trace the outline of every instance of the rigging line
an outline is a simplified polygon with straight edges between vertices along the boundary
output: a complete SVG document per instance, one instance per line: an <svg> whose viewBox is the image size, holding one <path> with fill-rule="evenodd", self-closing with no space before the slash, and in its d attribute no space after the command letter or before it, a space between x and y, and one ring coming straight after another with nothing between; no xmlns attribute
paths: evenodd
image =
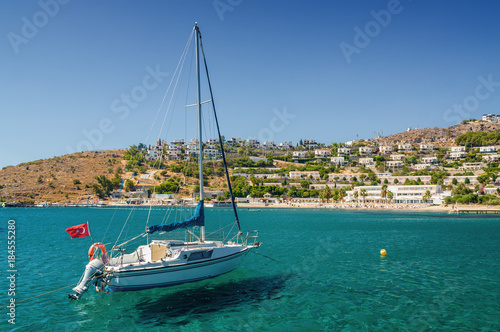
<svg viewBox="0 0 500 332"><path fill-rule="evenodd" d="M130 242L144 235L146 233L142 233L133 238L125 242L120 244L119 247L124 246L124 245L129 243Z"/></svg>
<svg viewBox="0 0 500 332"><path fill-rule="evenodd" d="M23 302L39 297L55 292L63 289L77 285L79 283L74 283L76 284L69 285L55 290L51 291L38 295L25 299L21 300L17 300L15 301L16 305L19 303ZM8 305L4 305L0 306L0 308L6 307L10 305L9 303Z"/></svg>
<svg viewBox="0 0 500 332"><path fill-rule="evenodd" d="M189 47L187 47L186 51L182 58L181 57L182 62L181 66L177 75L177 77L171 96L167 107L167 111L165 115L159 132L158 139L160 137L164 127L167 116L170 110L171 105L174 98L175 92L176 92L179 81L181 75L180 75L182 71L187 57L187 53L189 49ZM190 40L191 42L192 35L191 34L189 42L188 40L188 45L190 45Z"/></svg>
<svg viewBox="0 0 500 332"><path fill-rule="evenodd" d="M113 222L115 215L117 211L117 210L116 208L111 219L109 223L108 222L108 226L104 235L101 242L105 243L104 242L106 241L104 241L105 239L111 224Z"/></svg>
<svg viewBox="0 0 500 332"><path fill-rule="evenodd" d="M210 80L206 58L204 51L200 30L198 29L199 38L200 42L200 46L203 56L204 64L207 77L208 84L215 121L218 134L222 157L226 176L226 179L229 191L234 214L238 227L239 232L241 233L241 229L237 212L234 198L226 162L225 153L217 117L216 112L215 104Z"/></svg>
<svg viewBox="0 0 500 332"><path fill-rule="evenodd" d="M128 217L127 218L122 228L118 237L113 246L113 248L116 247L116 243L117 244L119 239L120 239L122 233L130 218L134 210L135 209L131 209L131 210Z"/></svg>
<svg viewBox="0 0 500 332"><path fill-rule="evenodd" d="M162 101L159 107L152 125L148 134L145 142L147 143L148 140L158 116L161 109L167 96L170 89L172 83L176 74L182 59L187 51L191 42L192 38L194 34L194 29L193 29L187 42L183 52L172 77L168 87L165 93Z"/></svg>
<svg viewBox="0 0 500 332"><path fill-rule="evenodd" d="M231 226L232 226L233 228L235 223L231 223L231 224L224 226L215 231L208 234L208 236L212 235L222 230Z"/></svg>

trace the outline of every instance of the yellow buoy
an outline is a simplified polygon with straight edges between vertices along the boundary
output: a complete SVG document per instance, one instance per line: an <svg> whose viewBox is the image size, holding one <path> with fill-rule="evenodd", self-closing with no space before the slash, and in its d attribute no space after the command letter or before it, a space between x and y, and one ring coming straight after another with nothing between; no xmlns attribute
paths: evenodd
<svg viewBox="0 0 500 332"><path fill-rule="evenodd" d="M380 252L381 255L384 256L387 254L386 250L385 249L381 249Z"/></svg>

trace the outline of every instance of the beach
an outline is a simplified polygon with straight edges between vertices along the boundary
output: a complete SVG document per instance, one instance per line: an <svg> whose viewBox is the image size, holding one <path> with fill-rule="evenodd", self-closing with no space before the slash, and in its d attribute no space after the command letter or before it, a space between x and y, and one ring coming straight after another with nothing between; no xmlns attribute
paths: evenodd
<svg viewBox="0 0 500 332"><path fill-rule="evenodd" d="M374 210L386 210L409 211L419 211L443 213L454 213L467 211L470 212L472 211L481 213L494 212L500 212L500 208L494 206L472 205L461 204L450 206L441 206L426 204L401 204L389 203L385 204L359 203L324 203L320 204L316 203L261 203L253 202L251 203L238 203L238 208L294 208L317 209L339 209Z"/></svg>

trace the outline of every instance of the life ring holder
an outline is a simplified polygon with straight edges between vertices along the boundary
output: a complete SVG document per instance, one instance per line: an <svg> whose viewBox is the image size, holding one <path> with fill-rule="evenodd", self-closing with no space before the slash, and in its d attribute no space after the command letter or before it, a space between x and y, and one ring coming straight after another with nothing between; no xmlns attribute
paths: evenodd
<svg viewBox="0 0 500 332"><path fill-rule="evenodd" d="M95 259L94 255L96 248L99 248L101 251L103 259L103 261L106 260L106 254L107 252L104 244L103 244L99 242L92 244L92 245L89 249L88 253L89 257L90 262L91 261Z"/></svg>

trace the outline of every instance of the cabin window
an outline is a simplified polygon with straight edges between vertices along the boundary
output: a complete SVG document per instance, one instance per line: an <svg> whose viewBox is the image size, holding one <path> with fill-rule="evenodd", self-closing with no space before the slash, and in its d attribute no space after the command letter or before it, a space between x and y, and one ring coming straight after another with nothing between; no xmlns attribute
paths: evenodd
<svg viewBox="0 0 500 332"><path fill-rule="evenodd" d="M207 251L200 251L191 253L188 260L189 261L197 260L202 259L211 258L213 251L214 250L211 250Z"/></svg>

